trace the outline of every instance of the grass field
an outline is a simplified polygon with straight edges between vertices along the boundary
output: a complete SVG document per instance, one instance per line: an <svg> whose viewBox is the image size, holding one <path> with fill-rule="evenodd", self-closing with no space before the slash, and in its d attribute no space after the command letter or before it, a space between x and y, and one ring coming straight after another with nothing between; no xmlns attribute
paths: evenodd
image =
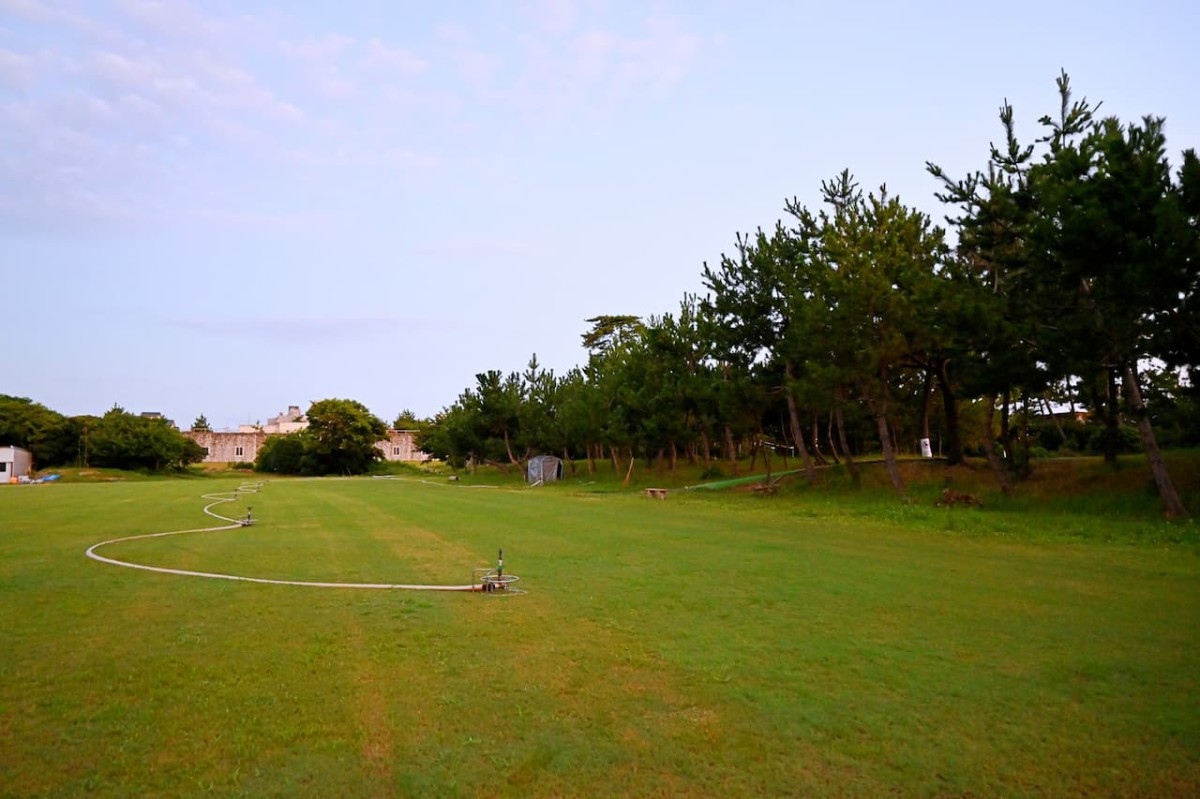
<svg viewBox="0 0 1200 799"><path fill-rule="evenodd" d="M1200 559L1194 524L1166 525L1130 498L1067 501L1054 513L1037 504L1037 493L982 508L934 508L934 487L914 488L914 503L789 486L773 498L744 493L675 492L663 503L584 480L542 489L474 488L410 480L279 480L222 512L234 517L253 504L255 527L113 544L104 555L167 567L284 579L412 583L469 583L472 567L493 565L498 546L527 593L515 596L271 586L153 574L86 560L87 546L117 536L210 525L199 494L235 488L236 477L0 487L0 796L879 796L1200 796Z"/></svg>

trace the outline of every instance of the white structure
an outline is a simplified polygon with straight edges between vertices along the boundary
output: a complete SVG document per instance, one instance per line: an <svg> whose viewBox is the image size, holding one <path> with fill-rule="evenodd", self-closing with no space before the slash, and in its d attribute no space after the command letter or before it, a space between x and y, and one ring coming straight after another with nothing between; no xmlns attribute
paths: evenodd
<svg viewBox="0 0 1200 799"><path fill-rule="evenodd" d="M0 447L0 483L17 482L20 477L28 477L31 469L33 460L31 452L22 448L13 446Z"/></svg>
<svg viewBox="0 0 1200 799"><path fill-rule="evenodd" d="M562 479L563 473L563 463L561 459L550 455L545 455L529 458L527 468L527 482L532 485L542 484Z"/></svg>
<svg viewBox="0 0 1200 799"><path fill-rule="evenodd" d="M306 416L302 414L298 406L290 406L286 413L270 418L265 425L240 425L238 432L243 433L287 434L307 428L309 423Z"/></svg>

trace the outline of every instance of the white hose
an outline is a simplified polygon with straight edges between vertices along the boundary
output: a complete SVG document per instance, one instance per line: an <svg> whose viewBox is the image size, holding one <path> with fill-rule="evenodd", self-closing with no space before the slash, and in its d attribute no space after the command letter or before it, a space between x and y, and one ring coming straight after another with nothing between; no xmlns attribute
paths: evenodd
<svg viewBox="0 0 1200 799"><path fill-rule="evenodd" d="M119 560L99 555L95 550L108 545L128 541L193 533L222 531L240 528L246 526L243 521L222 516L212 511L213 507L224 503L237 501L242 493L256 493L262 487L262 483L240 485L231 496L224 494L204 494L201 498L214 500L203 509L206 514L230 523L226 525L128 536L107 540L93 545L86 550L87 557L108 564L159 573L265 584L328 588L394 589L444 591L479 591L482 587L476 584L460 585L439 585L329 582L284 580L166 568Z"/></svg>

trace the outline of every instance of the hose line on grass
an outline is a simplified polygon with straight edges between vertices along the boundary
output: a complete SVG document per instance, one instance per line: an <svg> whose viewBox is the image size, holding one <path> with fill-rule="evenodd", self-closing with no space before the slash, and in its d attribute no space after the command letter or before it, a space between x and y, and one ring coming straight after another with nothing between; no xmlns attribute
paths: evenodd
<svg viewBox="0 0 1200 799"><path fill-rule="evenodd" d="M86 550L86 557L103 563L158 573L264 584L327 588L394 589L444 591L484 591L487 581L463 585L443 585L335 582L287 580L195 571L153 566L115 559L98 554L97 550L105 546L130 541L194 533L224 531L249 526L254 522L248 513L244 519L234 519L220 515L212 510L215 506L236 501L244 494L255 494L262 488L265 483L245 483L232 492L204 494L200 498L212 501L203 508L205 514L229 523L217 526L126 536L107 540L93 545ZM519 589L508 589L508 593L520 593Z"/></svg>

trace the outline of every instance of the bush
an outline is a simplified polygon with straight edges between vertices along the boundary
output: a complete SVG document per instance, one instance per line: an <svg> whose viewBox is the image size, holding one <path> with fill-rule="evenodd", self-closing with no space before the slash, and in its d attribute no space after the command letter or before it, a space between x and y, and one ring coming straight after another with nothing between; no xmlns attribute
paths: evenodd
<svg viewBox="0 0 1200 799"><path fill-rule="evenodd" d="M1139 452L1141 448L1141 442L1139 434L1133 427L1121 426L1117 428L1117 443L1115 449L1116 453L1126 453ZM1105 444L1110 434L1107 427L1097 425L1092 427L1084 449L1088 454L1103 454L1105 450Z"/></svg>
<svg viewBox="0 0 1200 799"><path fill-rule="evenodd" d="M268 436L259 451L254 467L257 471L270 473L301 474L305 450L305 431L298 432L279 436Z"/></svg>
<svg viewBox="0 0 1200 799"><path fill-rule="evenodd" d="M1062 422L1058 427L1052 421L1044 420L1038 420L1031 423L1028 428L1030 437L1034 446L1040 447L1050 452L1057 452L1061 450L1080 451L1085 447L1092 431L1085 425L1072 419Z"/></svg>

